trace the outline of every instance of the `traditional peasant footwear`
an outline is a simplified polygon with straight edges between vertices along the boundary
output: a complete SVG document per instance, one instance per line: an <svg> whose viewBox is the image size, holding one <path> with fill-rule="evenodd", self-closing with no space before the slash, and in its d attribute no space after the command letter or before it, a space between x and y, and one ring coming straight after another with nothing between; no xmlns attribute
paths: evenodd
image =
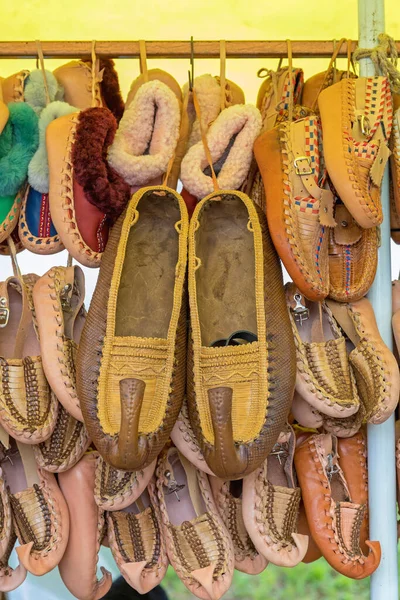
<svg viewBox="0 0 400 600"><path fill-rule="evenodd" d="M156 459L141 471L124 471L116 469L110 465L99 455L96 463L94 496L96 504L103 510L112 511L119 511L128 508L144 491L153 475L156 465Z"/></svg>
<svg viewBox="0 0 400 600"><path fill-rule="evenodd" d="M214 474L223 479L241 478L261 465L272 448L287 418L292 398L295 375L295 359L293 339L282 284L282 276L279 261L269 237L265 217L245 194L233 192L216 192L203 199L197 206L190 222L189 243L189 270L188 275L191 324L191 346L189 350L187 392L189 413L193 429L206 462Z"/></svg>
<svg viewBox="0 0 400 600"><path fill-rule="evenodd" d="M51 71L45 70L46 82L45 87L43 71L40 69L36 69L31 72L27 70L23 70L4 79L1 83L4 101L5 103L16 102L23 102L31 106L38 116L46 106L48 102L59 101L63 100L64 92Z"/></svg>
<svg viewBox="0 0 400 600"><path fill-rule="evenodd" d="M400 107L397 106L399 100L395 100L395 110L393 118L393 125L390 140L390 148L391 152L390 161L390 169L391 179L390 183L391 187L391 228L392 238L398 245L400 242Z"/></svg>
<svg viewBox="0 0 400 600"><path fill-rule="evenodd" d="M340 202L335 203L334 216L337 224L335 228L330 230L329 245L329 297L339 302L352 302L361 299L368 291L374 281L378 259L379 233L377 226L367 229L360 228L346 207Z"/></svg>
<svg viewBox="0 0 400 600"><path fill-rule="evenodd" d="M161 531L161 517L154 478L152 479L147 488L136 501L124 510L115 511L107 513L108 535L111 552L123 577L131 587L141 594L145 594L161 583L168 566L168 560L165 539Z"/></svg>
<svg viewBox="0 0 400 600"><path fill-rule="evenodd" d="M390 417L398 403L400 387L399 369L396 360L381 338L371 303L364 297L357 302L346 304L340 304L330 300L326 301L328 307L347 338L347 346L353 348L349 353L349 360L354 372L362 406L365 412L363 416L364 422L376 424L382 423Z"/></svg>
<svg viewBox="0 0 400 600"><path fill-rule="evenodd" d="M295 455L295 464L311 534L328 563L338 572L354 579L361 579L367 577L376 570L380 563L381 551L379 542L365 541L370 553L364 555L361 545L361 528L367 506L353 501L350 491L339 461L336 437L330 434L310 435L304 442L300 440Z"/></svg>
<svg viewBox="0 0 400 600"><path fill-rule="evenodd" d="M23 565L20 563L16 569L11 568L8 563L11 554L14 548L17 537L13 529L13 531L9 546L4 555L0 560L0 592L6 593L17 589L25 580L27 575L27 571Z"/></svg>
<svg viewBox="0 0 400 600"><path fill-rule="evenodd" d="M36 462L38 466L48 471L55 473L66 471L75 465L82 457L90 445L90 440L84 423L78 421L68 413L61 404L58 409L57 421L53 432L49 438L44 442L33 446Z"/></svg>
<svg viewBox="0 0 400 600"><path fill-rule="evenodd" d="M108 229L125 208L129 198L129 187L107 162L107 151L114 138L118 122L107 108L90 108L81 112L63 116L51 122L46 129L46 143L49 161L50 181L49 196L51 217L62 242L70 254L80 263L89 267L98 267L108 238Z"/></svg>
<svg viewBox="0 0 400 600"><path fill-rule="evenodd" d="M171 432L171 439L174 444L182 455L198 469L210 475L215 476L205 460L195 435L189 418L187 402L186 399L184 399L180 413Z"/></svg>
<svg viewBox="0 0 400 600"><path fill-rule="evenodd" d="M64 497L59 488L54 475L36 466L32 446L13 442L10 454L11 462L6 461L1 464L10 496L14 525L20 545L16 548L20 562L28 571L37 576L44 575L58 565L64 553L67 544L69 531L69 513Z"/></svg>
<svg viewBox="0 0 400 600"><path fill-rule="evenodd" d="M323 428L327 432L331 433L339 438L350 438L357 434L365 421L367 413L361 397L361 402L358 412L351 416L344 418L339 418L324 416Z"/></svg>
<svg viewBox="0 0 400 600"><path fill-rule="evenodd" d="M326 297L329 291L329 276L328 253L329 230L336 225L333 216L333 195L327 184L326 171L323 160L321 131L319 119L314 115L294 122L283 122L277 127L260 135L254 145L254 152L264 184L266 197L266 211L272 239L276 249L289 274L301 292L310 300L319 301Z"/></svg>
<svg viewBox="0 0 400 600"><path fill-rule="evenodd" d="M17 225L21 202L24 194L29 162L32 158L38 146L38 119L32 108L24 103L10 103L8 107L9 113L9 118L0 136L0 242L7 238Z"/></svg>
<svg viewBox="0 0 400 600"><path fill-rule="evenodd" d="M360 404L355 378L349 360L346 347L346 340L327 305L309 302L301 294L294 284L287 283L285 288L296 349L297 361L296 389L300 396L321 413L329 416L342 418L351 416L358 411Z"/></svg>
<svg viewBox="0 0 400 600"><path fill-rule="evenodd" d="M220 515L233 542L235 563L235 569L248 574L255 575L260 573L268 566L268 560L261 554L256 549L245 526L243 515L243 480L231 481L221 479L214 477L210 477L209 480L214 500Z"/></svg>
<svg viewBox="0 0 400 600"><path fill-rule="evenodd" d="M280 435L271 453L261 466L243 480L243 517L245 526L258 552L274 564L279 566L292 567L301 562L307 552L308 542L308 537L297 533L297 523L299 515L300 489L297 485L293 462L296 442L294 431L290 426L286 426Z"/></svg>
<svg viewBox="0 0 400 600"><path fill-rule="evenodd" d="M251 105L234 105L223 110L211 125L206 135L207 143L211 156L218 185L221 189L238 190L247 176L253 156L252 151L254 142L261 129L261 117L258 109ZM182 161L180 178L185 189L196 198L201 199L214 191L214 184L210 167L204 168L207 163L206 151L202 140L189 149Z"/></svg>
<svg viewBox="0 0 400 600"><path fill-rule="evenodd" d="M112 584L112 574L103 567L101 569L103 575L101 579L97 579L97 569L98 555L103 538L106 533L105 516L95 503L93 495L97 454L92 452L83 457L75 466L59 475L59 482L61 490L66 500L70 516L70 526L68 542L65 552L59 564L59 572L66 587L73 595L81 600L99 600L108 592Z"/></svg>
<svg viewBox="0 0 400 600"><path fill-rule="evenodd" d="M173 78L168 79L164 77L165 82L159 79L151 80L139 86L134 85L128 98L127 106L119 126L115 139L108 152L108 159L111 166L131 187L133 192L144 186L162 184L166 173L171 169L180 133L182 103L181 98L181 91ZM176 187L178 173L175 173L174 181L168 176L166 184L172 188Z"/></svg>
<svg viewBox="0 0 400 600"><path fill-rule="evenodd" d="M0 284L0 317L2 326L0 336L0 380L1 384L0 401L0 421L5 430L16 439L27 444L36 444L45 440L50 436L56 424L58 404L57 399L51 391L44 374L39 344L35 327L31 295L33 286L37 279L35 275L23 276L23 281L15 277L11 277Z"/></svg>
<svg viewBox="0 0 400 600"><path fill-rule="evenodd" d="M301 105L310 109L318 114L319 114L319 110L318 101L320 93L325 89L345 78L357 78L354 73L343 70L336 69L332 63L326 71L315 74L306 80L302 89L301 100Z"/></svg>
<svg viewBox="0 0 400 600"><path fill-rule="evenodd" d="M307 551L302 561L303 563L308 564L314 562L322 557L322 554L318 547L315 543L311 535L310 530L304 508L302 500L300 503L298 523L297 522L298 533L304 535L308 537L308 546Z"/></svg>
<svg viewBox="0 0 400 600"><path fill-rule="evenodd" d="M85 284L83 272L79 266L71 267L53 267L36 282L33 292L33 298L38 326L43 367L48 382L56 396L67 412L79 421L83 420L76 388L75 363L77 350L86 315L83 303L85 295Z"/></svg>
<svg viewBox="0 0 400 600"><path fill-rule="evenodd" d="M296 106L300 99L304 81L304 74L302 70L293 68L291 78L288 67L284 67L275 72L271 70L264 69L260 69L257 74L260 78L266 77L259 90L256 104L261 113L263 122L263 132L274 128L280 122L287 120L290 100L290 88L292 85L293 97L293 102Z"/></svg>
<svg viewBox="0 0 400 600"><path fill-rule="evenodd" d="M380 188L385 166L390 154L388 142L392 126L392 102L389 81L384 77L369 77L371 78L344 79L326 89L320 94L319 103L323 132L325 161L329 175L339 196L359 225L366 229L380 224L383 219L380 197Z"/></svg>
<svg viewBox="0 0 400 600"><path fill-rule="evenodd" d="M186 304L184 295L187 255L188 217L185 203L176 192L161 186L140 189L132 198L126 211L112 228L95 290L78 349L77 370L78 395L89 434L96 447L105 460L118 469L131 470L143 469L154 460L168 439L181 407L185 384L186 340Z"/></svg>
<svg viewBox="0 0 400 600"><path fill-rule="evenodd" d="M28 172L28 179L29 183L21 207L21 211L19 219L19 232L20 238L25 247L34 253L41 254L53 254L65 249L53 225L50 213L48 193L49 193L49 171L45 137L47 127L53 120L62 116L76 112L77 109L64 102L55 101L49 104L42 112L39 119L39 146L29 165Z"/></svg>
<svg viewBox="0 0 400 600"><path fill-rule="evenodd" d="M119 86L118 75L114 67L114 61L110 59L100 59L94 69L91 61L77 60L71 61L56 69L53 73L57 80L64 90L64 98L67 103L80 109L84 109L92 107L107 107L113 114L117 121L121 119L124 109L124 103L121 95Z"/></svg>
<svg viewBox="0 0 400 600"><path fill-rule="evenodd" d="M232 579L234 567L234 550L232 541L217 510L206 474L196 469L173 447L163 451L159 458L157 468L157 487L161 513L163 533L170 562L177 574L184 584L195 596L204 600L218 600L229 589Z"/></svg>
<svg viewBox="0 0 400 600"><path fill-rule="evenodd" d="M291 407L291 413L298 424L302 427L314 429L317 429L323 426L324 420L324 416L320 412L310 405L307 401L303 399L299 393L295 391Z"/></svg>

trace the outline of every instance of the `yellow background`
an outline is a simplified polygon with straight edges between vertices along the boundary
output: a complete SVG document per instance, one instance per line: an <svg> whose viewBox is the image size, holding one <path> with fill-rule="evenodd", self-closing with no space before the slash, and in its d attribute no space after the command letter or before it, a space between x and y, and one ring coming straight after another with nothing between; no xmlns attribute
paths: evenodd
<svg viewBox="0 0 400 600"><path fill-rule="evenodd" d="M339 39L344 36L357 40L357 0L152 0L0 0L0 40L77 40L178 39L189 39L192 34L195 39ZM260 67L276 68L277 61L229 59L227 63L227 76L243 87L248 101L254 102L260 81L255 74ZM138 61L133 58L116 61L124 97L129 89L130 82L137 76L139 69ZM398 39L400 38L400 12L398 0L386 0L386 31ZM149 67L156 65L170 71L182 85L187 79L188 62L183 60L150 60ZM0 76L6 76L23 68L33 69L35 63L31 60L3 60L0 69ZM293 63L303 67L307 76L326 68L327 60L297 60ZM195 64L195 74L209 73L218 74L219 70L218 60L198 60ZM47 60L45 64L51 70L66 61Z"/></svg>

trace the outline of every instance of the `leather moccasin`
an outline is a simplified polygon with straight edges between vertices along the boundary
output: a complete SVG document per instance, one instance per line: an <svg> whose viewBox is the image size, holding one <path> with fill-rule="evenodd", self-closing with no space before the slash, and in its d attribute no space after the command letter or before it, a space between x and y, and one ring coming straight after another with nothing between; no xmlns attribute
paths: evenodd
<svg viewBox="0 0 400 600"><path fill-rule="evenodd" d="M45 87L43 72L42 69L36 69L32 71L23 70L4 79L0 82L3 94L3 101L7 104L11 102L29 104L38 115L39 115L49 102L64 100L63 99L64 92L62 86L59 85L53 73L45 69L46 83Z"/></svg>
<svg viewBox="0 0 400 600"><path fill-rule="evenodd" d="M152 69L147 72L147 81L142 74L132 83L123 115L114 141L109 150L108 156L110 165L118 172L131 187L132 193L145 186L164 184L171 188L176 188L181 162L185 149L189 129L182 124L182 92L176 80L166 72L159 69Z"/></svg>
<svg viewBox="0 0 400 600"><path fill-rule="evenodd" d="M295 374L295 360L293 339L282 284L282 276L278 258L270 240L265 217L247 196L239 192L215 192L203 199L197 206L190 222L189 243L189 269L188 273L191 326L191 344L188 355L187 400L192 427L206 462L214 474L223 479L239 479L251 472L265 460L286 421L292 399Z"/></svg>
<svg viewBox="0 0 400 600"><path fill-rule="evenodd" d="M33 292L33 298L40 339L40 345L44 371L51 388L66 411L78 420L83 421L81 410L76 388L75 364L77 350L86 315L83 303L85 295L85 284L83 272L79 266L70 267L53 267L36 282Z"/></svg>
<svg viewBox="0 0 400 600"><path fill-rule="evenodd" d="M308 536L308 546L307 551L302 561L303 563L308 564L314 562L322 557L322 554L312 537L305 512L304 505L302 501L300 503L298 524L297 524L298 532L303 535Z"/></svg>
<svg viewBox="0 0 400 600"><path fill-rule="evenodd" d="M254 145L254 152L264 184L266 197L266 210L271 237L279 255L295 284L306 297L314 301L320 301L329 294L329 275L328 252L329 232L336 224L333 218L333 194L327 185L325 165L323 161L321 127L318 117L310 116L291 123L283 122L275 128L260 134Z"/></svg>
<svg viewBox="0 0 400 600"><path fill-rule="evenodd" d="M210 477L209 480L214 500L220 515L233 542L235 563L235 569L242 572L253 575L261 573L268 566L268 560L261 554L256 549L250 537L245 525L243 517L243 480L230 481L221 479L214 477Z"/></svg>
<svg viewBox="0 0 400 600"><path fill-rule="evenodd" d="M124 471L116 469L110 465L99 455L97 459L96 466L94 496L96 504L103 510L112 511L119 511L128 508L142 494L149 483L154 472L156 464L156 459L144 469L137 471Z"/></svg>
<svg viewBox="0 0 400 600"><path fill-rule="evenodd" d="M395 352L397 349L397 357L400 352L400 280L394 280L392 283L392 329L395 342Z"/></svg>
<svg viewBox="0 0 400 600"><path fill-rule="evenodd" d="M64 497L59 488L54 474L38 467L35 462L33 448L29 445L13 442L11 449L8 453L12 461L6 461L1 464L10 497L14 527L20 544L17 548L17 554L22 565L31 573L38 576L46 574L58 565L65 551L69 533L69 513Z"/></svg>
<svg viewBox="0 0 400 600"><path fill-rule="evenodd" d="M297 533L297 522L299 517L300 489L297 485L293 462L296 440L293 429L288 425L280 435L269 456L261 466L243 480L243 515L245 527L257 550L271 562L279 566L293 567L302 561L307 551L308 543L308 537Z"/></svg>
<svg viewBox="0 0 400 600"><path fill-rule="evenodd" d="M311 435L304 440L299 440L295 455L295 466L300 485L307 518L311 533L327 562L340 573L354 579L361 579L369 576L378 568L381 556L380 542L371 542L367 540L366 544L370 552L364 555L361 545L361 526L368 506L354 502L340 464L337 448L337 438L331 434Z"/></svg>
<svg viewBox="0 0 400 600"><path fill-rule="evenodd" d="M359 409L355 414L349 417L339 418L324 416L323 426L325 431L333 434L339 438L348 438L352 437L358 433L364 422L365 424L366 410L361 397L361 401Z"/></svg>
<svg viewBox="0 0 400 600"><path fill-rule="evenodd" d="M20 563L16 569L11 568L8 563L16 541L17 537L13 530L9 545L4 555L0 561L0 592L7 593L16 589L25 581L27 574L26 568Z"/></svg>
<svg viewBox="0 0 400 600"><path fill-rule="evenodd" d="M394 97L394 106L393 125L389 145L392 153L390 157L390 171L391 179L390 183L391 201L391 233L393 241L398 244L400 243L400 109L397 105L399 101Z"/></svg>
<svg viewBox="0 0 400 600"><path fill-rule="evenodd" d="M101 59L93 66L92 61L78 60L73 60L55 69L53 73L57 80L64 90L64 98L70 105L75 106L79 109L84 109L92 107L107 107L113 114L118 121L121 119L124 108L124 104L119 87L118 74L114 67L114 61L110 59Z"/></svg>
<svg viewBox="0 0 400 600"><path fill-rule="evenodd" d="M380 335L372 307L368 299L364 298L356 302L345 304L336 303L332 300L327 300L326 303L346 337L346 342L349 353L349 360L354 373L363 411L363 422L378 424L388 419L396 408L399 399L400 383L399 369L395 358L383 341Z"/></svg>
<svg viewBox="0 0 400 600"><path fill-rule="evenodd" d="M323 426L324 416L316 409L305 400L301 396L297 391L295 391L291 407L291 414L299 425L306 428L317 429Z"/></svg>
<svg viewBox="0 0 400 600"><path fill-rule="evenodd" d="M367 228L379 225L383 219L380 192L381 183L385 167L390 154L388 142L392 126L392 102L389 81L384 77L355 78L344 79L326 89L320 94L319 103L323 133L324 156L328 173L339 196L357 222L362 227Z"/></svg>
<svg viewBox="0 0 400 600"><path fill-rule="evenodd" d="M377 226L366 229L360 227L350 213L345 205L340 202L336 202L334 212L336 227L330 230L329 243L329 297L340 302L351 302L359 300L367 293L373 282L375 277L378 259L379 233Z"/></svg>
<svg viewBox="0 0 400 600"><path fill-rule="evenodd" d="M161 582L166 572L168 565L168 560L165 540L161 530L161 515L156 491L155 480L151 479L147 488L136 500L137 501L124 509L107 513L108 533L110 548L119 569L122 575L129 585L141 594L146 594Z"/></svg>
<svg viewBox="0 0 400 600"><path fill-rule="evenodd" d="M294 284L287 283L286 288L286 294L296 348L297 362L296 391L314 408L326 415L342 418L353 415L358 411L360 403L355 377L350 364L346 348L346 340L326 303L320 304L307 301Z"/></svg>
<svg viewBox="0 0 400 600"><path fill-rule="evenodd" d="M186 338L186 306L184 292L187 256L188 218L185 203L176 192L161 186L140 189L132 198L127 209L112 229L97 283L78 349L77 371L78 393L84 418L91 438L104 459L117 469L134 470L143 469L154 460L168 439L181 407L185 384Z"/></svg>
<svg viewBox="0 0 400 600"><path fill-rule="evenodd" d="M0 336L0 379L1 383L0 402L0 421L5 430L17 440L30 444L36 444L45 440L51 435L56 423L58 407L58 401L48 385L44 372L33 312L32 289L38 277L34 275L25 275L22 280L16 277L11 277L0 284L0 318L2 326Z"/></svg>
<svg viewBox="0 0 400 600"><path fill-rule="evenodd" d="M156 471L157 479L156 481L161 514L163 534L165 538L168 557L178 576L191 593L204 600L218 600L230 587L234 569L234 550L231 538L218 512L206 474L196 469L172 447L163 451L159 458Z"/></svg>
<svg viewBox="0 0 400 600"><path fill-rule="evenodd" d="M288 114L290 95L290 86L292 86L293 92L293 104L297 105L301 97L304 81L304 74L302 69L293 68L291 78L288 67L284 67L276 71L268 70L264 68L259 70L257 74L259 78L265 78L259 90L256 104L261 113L263 122L263 132L274 128L280 122L287 120Z"/></svg>
<svg viewBox="0 0 400 600"><path fill-rule="evenodd" d="M98 600L106 594L112 585L112 574L103 567L101 569L103 575L101 579L97 580L97 569L98 555L102 540L106 532L105 517L104 512L100 510L94 500L93 496L97 453L92 452L85 455L75 466L59 475L59 484L67 503L70 516L70 529L67 547L59 565L60 575L67 589L75 596L81 600Z"/></svg>
<svg viewBox="0 0 400 600"><path fill-rule="evenodd" d="M78 113L68 114L51 121L46 130L46 142L49 164L49 200L52 220L63 244L70 254L80 263L89 267L98 267L108 238L109 227L123 211L129 199L129 187L118 173L107 163L107 151L113 141L117 126L117 122L113 114L107 108L88 108Z"/></svg>
<svg viewBox="0 0 400 600"><path fill-rule="evenodd" d="M318 114L319 114L319 110L318 101L320 93L325 89L345 78L357 78L354 73L343 70L336 69L334 65L330 65L326 71L315 74L306 80L302 88L301 101L301 105L310 109Z"/></svg>
<svg viewBox="0 0 400 600"><path fill-rule="evenodd" d="M50 437L45 441L33 446L35 458L38 466L48 471L55 473L66 471L75 465L82 457L91 443L85 426L83 422L77 420L68 413L61 404L58 408L57 420L55 427Z"/></svg>

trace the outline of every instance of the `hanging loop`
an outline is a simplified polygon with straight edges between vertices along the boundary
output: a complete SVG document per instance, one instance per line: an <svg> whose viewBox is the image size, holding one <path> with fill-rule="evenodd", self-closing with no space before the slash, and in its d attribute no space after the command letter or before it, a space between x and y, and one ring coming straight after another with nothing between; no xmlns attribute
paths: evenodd
<svg viewBox="0 0 400 600"><path fill-rule="evenodd" d="M92 107L97 107L96 94L96 86L99 80L99 60L96 56L96 41L92 40L91 50L91 54L92 68L91 67L92 75Z"/></svg>
<svg viewBox="0 0 400 600"><path fill-rule="evenodd" d="M208 145L206 134L203 127L201 116L201 112L199 104L196 93L193 89L192 96L193 94L193 102L197 119L198 119L200 126L201 137L206 157L208 163L210 167L212 180L214 187L214 191L219 191L219 187L216 175L213 166L213 162L211 154Z"/></svg>
<svg viewBox="0 0 400 600"><path fill-rule="evenodd" d="M12 265L13 272L14 276L18 278L21 282L23 281L22 276L19 265L18 264L16 256L17 254L16 247L11 235L7 238L7 242L9 247Z"/></svg>
<svg viewBox="0 0 400 600"><path fill-rule="evenodd" d="M225 40L220 40L220 105L221 111L225 109L226 105L226 44Z"/></svg>
<svg viewBox="0 0 400 600"><path fill-rule="evenodd" d="M36 40L36 44L37 48L38 58L41 70L43 76L44 86L46 98L46 104L47 106L50 102L50 96L49 92L47 79L44 64L44 58L41 44L40 40Z"/></svg>
<svg viewBox="0 0 400 600"><path fill-rule="evenodd" d="M140 71L142 75L145 82L149 81L148 80L147 58L146 45L146 44L145 40L139 40L140 65Z"/></svg>
<svg viewBox="0 0 400 600"><path fill-rule="evenodd" d="M291 41L288 39L286 40L287 44L288 62L289 84L289 97L288 104L289 102L288 111L288 119L289 123L292 122L293 118L294 91L293 69L292 60L292 46Z"/></svg>

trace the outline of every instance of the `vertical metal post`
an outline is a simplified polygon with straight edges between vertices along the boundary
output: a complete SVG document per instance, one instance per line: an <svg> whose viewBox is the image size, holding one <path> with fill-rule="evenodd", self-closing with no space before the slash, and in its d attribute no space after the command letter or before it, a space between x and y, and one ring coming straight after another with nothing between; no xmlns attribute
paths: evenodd
<svg viewBox="0 0 400 600"><path fill-rule="evenodd" d="M371 600L398 600L397 542L396 490L394 415L382 425L368 425L369 510L370 514L370 540L379 540L382 548L382 559L380 567L371 577ZM384 221L381 227L381 243L376 278L369 294L375 313L378 326L383 339L389 348L392 349L391 316L392 312L391 295L390 217L389 210L389 173L387 168L384 176L381 195L383 208ZM359 47L368 48L375 46L377 42L377 36L385 31L384 0L358 0L359 24ZM372 62L368 58L360 61L360 76L371 76L375 74Z"/></svg>

